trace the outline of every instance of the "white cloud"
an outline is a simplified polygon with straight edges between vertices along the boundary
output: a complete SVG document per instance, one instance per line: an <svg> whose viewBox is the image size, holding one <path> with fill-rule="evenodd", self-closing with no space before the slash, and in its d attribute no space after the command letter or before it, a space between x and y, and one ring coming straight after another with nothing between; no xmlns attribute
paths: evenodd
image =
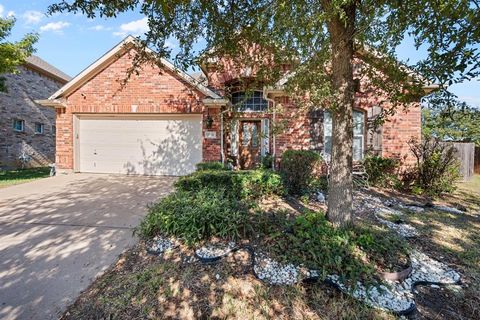
<svg viewBox="0 0 480 320"><path fill-rule="evenodd" d="M29 24L35 24L39 23L44 17L44 15L42 12L30 10L23 13L22 17L28 25Z"/></svg>
<svg viewBox="0 0 480 320"><path fill-rule="evenodd" d="M148 25L148 20L146 17L141 19L133 21L123 24L120 26L120 30L113 33L114 35L119 36L125 36L129 34L131 34L135 36L141 35L148 31L149 30Z"/></svg>
<svg viewBox="0 0 480 320"><path fill-rule="evenodd" d="M60 32L65 28L71 25L70 24L70 23L62 21L57 21L59 22L51 22L47 24L40 27L40 31L43 32L49 31Z"/></svg>
<svg viewBox="0 0 480 320"><path fill-rule="evenodd" d="M6 16L8 17L12 17L15 16L15 12L12 10L10 11L8 11Z"/></svg>
<svg viewBox="0 0 480 320"><path fill-rule="evenodd" d="M2 17L4 12L4 6L0 4L0 17Z"/></svg>
<svg viewBox="0 0 480 320"><path fill-rule="evenodd" d="M87 29L97 31L109 30L112 28L108 28L103 25L97 25L90 27Z"/></svg>

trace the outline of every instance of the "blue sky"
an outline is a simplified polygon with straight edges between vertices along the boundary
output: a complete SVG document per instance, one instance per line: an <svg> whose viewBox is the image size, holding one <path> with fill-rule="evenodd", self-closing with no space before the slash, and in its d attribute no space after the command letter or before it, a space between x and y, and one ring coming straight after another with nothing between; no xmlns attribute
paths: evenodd
<svg viewBox="0 0 480 320"><path fill-rule="evenodd" d="M36 54L63 71L72 76L77 74L115 45L128 34L141 35L146 31L147 25L146 19L135 11L120 15L115 19L88 19L80 14L67 13L50 16L45 15L48 5L56 1L47 0L25 1L16 0L0 1L0 16L15 15L17 22L11 38L17 39L27 32L38 32L41 36L36 46L37 50ZM451 90L463 100L472 105L480 107L480 81L478 79L468 82L452 86ZM398 49L398 54L401 59L409 59L414 62L421 56L421 52L416 52L412 45L407 41ZM175 51L175 41L171 41L167 44Z"/></svg>

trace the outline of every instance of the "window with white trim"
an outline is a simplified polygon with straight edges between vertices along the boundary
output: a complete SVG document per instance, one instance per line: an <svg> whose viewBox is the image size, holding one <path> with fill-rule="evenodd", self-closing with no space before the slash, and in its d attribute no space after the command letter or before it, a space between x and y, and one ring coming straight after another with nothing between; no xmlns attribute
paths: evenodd
<svg viewBox="0 0 480 320"><path fill-rule="evenodd" d="M24 132L25 126L25 121L20 119L14 119L13 122L13 129L16 131L20 132Z"/></svg>
<svg viewBox="0 0 480 320"><path fill-rule="evenodd" d="M35 123L35 134L43 134L44 132L44 124L42 123Z"/></svg>
<svg viewBox="0 0 480 320"><path fill-rule="evenodd" d="M364 113L355 109L353 112L353 151L353 161L361 161L364 155L365 123ZM332 120L331 115L328 111L324 111L324 152L327 154L331 154L332 148Z"/></svg>
<svg viewBox="0 0 480 320"><path fill-rule="evenodd" d="M232 100L232 104L236 107L238 111L249 112L260 112L268 110L268 101L263 98L263 94L261 91L245 92L241 91L239 92L233 92L231 100Z"/></svg>

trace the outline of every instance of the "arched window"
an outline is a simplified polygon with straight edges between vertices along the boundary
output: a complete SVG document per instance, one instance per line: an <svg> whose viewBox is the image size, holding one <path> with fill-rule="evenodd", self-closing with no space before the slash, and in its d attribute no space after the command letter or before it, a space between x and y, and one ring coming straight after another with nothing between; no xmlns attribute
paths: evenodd
<svg viewBox="0 0 480 320"><path fill-rule="evenodd" d="M232 95L232 103L238 111L249 112L257 112L266 111L268 108L268 101L264 99L261 91L246 92L240 91L242 92L234 92Z"/></svg>
<svg viewBox="0 0 480 320"><path fill-rule="evenodd" d="M362 160L364 155L364 148L365 122L364 113L355 109L353 112L353 119L354 123L353 132L353 160L358 161ZM331 115L328 111L324 111L324 152L327 154L331 154L332 148L332 120Z"/></svg>

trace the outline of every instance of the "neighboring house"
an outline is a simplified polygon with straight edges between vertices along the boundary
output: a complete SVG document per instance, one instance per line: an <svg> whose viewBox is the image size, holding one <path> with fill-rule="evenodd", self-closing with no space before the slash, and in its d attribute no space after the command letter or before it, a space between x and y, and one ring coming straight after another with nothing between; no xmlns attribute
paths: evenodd
<svg viewBox="0 0 480 320"><path fill-rule="evenodd" d="M55 112L34 102L36 99L40 99L52 94L69 81L70 77L37 56L30 56L24 65L19 67L19 72L15 74L4 74L7 92L0 92L0 168L13 168L22 166L22 162L26 167L45 166L54 162L55 156Z"/></svg>
<svg viewBox="0 0 480 320"><path fill-rule="evenodd" d="M286 149L312 149L327 153L331 150L331 122L329 114L323 111L311 112L301 111L279 86L273 89L260 88L247 98L241 87L235 88L243 75L216 66L217 62L211 61L202 67L206 81L201 81L176 68L169 61L162 60L162 71L157 65L145 64L138 75L133 74L125 86L121 87L121 80L125 79L127 70L132 64L133 37L128 37L82 72L41 104L57 108L57 168L70 171L159 175L183 175L193 171L196 163L203 161L225 161L232 158L242 168L251 168L258 164L263 155L272 154L278 159ZM367 88L356 94L354 142L354 160L361 160L368 148L384 156L402 156L408 152L407 141L412 137L421 138L421 116L419 102L412 103L408 113L401 111L376 131L369 129L367 123L381 111L377 104L381 97L373 96ZM232 103L240 105L240 112L233 119L228 107ZM272 135L273 124L282 124L285 130ZM231 102L225 95L226 90L231 92Z"/></svg>

